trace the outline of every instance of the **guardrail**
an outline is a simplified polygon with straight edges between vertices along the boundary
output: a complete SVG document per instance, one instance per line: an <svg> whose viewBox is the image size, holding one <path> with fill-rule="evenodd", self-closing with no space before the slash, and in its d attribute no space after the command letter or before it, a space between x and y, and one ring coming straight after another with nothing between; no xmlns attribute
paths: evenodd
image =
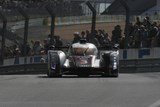
<svg viewBox="0 0 160 107"><path fill-rule="evenodd" d="M160 72L160 59L138 59L136 60L120 60L120 73L135 73L152 72ZM28 64L24 65L24 64L19 65L5 66L0 67L0 73L1 75L6 74L42 74L46 73L47 69L47 63L39 63L35 64Z"/></svg>
<svg viewBox="0 0 160 107"><path fill-rule="evenodd" d="M160 59L137 59L135 60L121 60L120 63L120 72L125 72L123 73L127 72L131 73L146 72L160 72Z"/></svg>
<svg viewBox="0 0 160 107"><path fill-rule="evenodd" d="M36 64L23 64L19 65L5 66L1 66L0 69L0 75L7 74L37 74L46 73L47 69L47 64L45 63L38 63Z"/></svg>

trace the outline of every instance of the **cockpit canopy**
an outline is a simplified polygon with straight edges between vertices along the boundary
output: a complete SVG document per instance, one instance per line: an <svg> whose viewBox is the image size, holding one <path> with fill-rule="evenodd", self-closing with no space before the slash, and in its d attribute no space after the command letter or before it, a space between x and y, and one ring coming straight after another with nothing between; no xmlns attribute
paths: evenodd
<svg viewBox="0 0 160 107"><path fill-rule="evenodd" d="M74 43L76 44L72 44L72 46L71 46L69 51L71 52L69 52L71 56L80 56L93 55L97 55L98 53L98 51L95 45L90 43L80 44L82 43Z"/></svg>

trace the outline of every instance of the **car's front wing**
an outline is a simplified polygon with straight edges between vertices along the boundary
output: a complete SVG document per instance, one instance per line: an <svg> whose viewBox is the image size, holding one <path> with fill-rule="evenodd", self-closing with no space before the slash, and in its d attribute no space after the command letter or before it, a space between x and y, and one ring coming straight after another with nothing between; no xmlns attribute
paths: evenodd
<svg viewBox="0 0 160 107"><path fill-rule="evenodd" d="M106 68L102 68L101 66L101 68L87 67L71 67L69 68L63 68L62 71L63 74L69 74L73 75L76 74L74 75L79 74L87 74L92 75L105 74L103 73L107 71L110 72L111 70L111 69L104 67Z"/></svg>

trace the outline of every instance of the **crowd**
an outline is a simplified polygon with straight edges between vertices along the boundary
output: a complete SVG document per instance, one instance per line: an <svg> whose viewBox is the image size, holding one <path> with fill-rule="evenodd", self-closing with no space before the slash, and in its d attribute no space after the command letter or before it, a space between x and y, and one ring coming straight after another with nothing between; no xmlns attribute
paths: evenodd
<svg viewBox="0 0 160 107"><path fill-rule="evenodd" d="M54 45L56 47L61 47L63 44L61 38L58 36L54 36L53 39L52 44L50 40L51 39L51 35L48 35L48 38L42 41L36 40L38 41L35 41L31 40L30 43L27 44L26 48L26 52L27 56L39 55L43 55L47 54L47 52L51 47L49 46ZM22 45L15 45L13 46L9 46L7 47L6 45L5 50L5 54L4 52L5 58L7 58L24 56L24 46Z"/></svg>
<svg viewBox="0 0 160 107"><path fill-rule="evenodd" d="M156 22L151 22L149 17L145 17L142 22L141 20L140 22L140 18L138 16L136 19L136 23L134 24L130 23L128 30L128 37L123 37L120 35L121 30L119 29L120 31L117 31L118 32L120 33L118 34L116 34L119 39L119 40L115 42L118 42L120 44L121 48L145 48L160 47L160 24L159 24ZM112 36L116 36L114 34L114 31L116 31L116 30L115 29L112 33ZM125 47L125 43L127 43L126 45Z"/></svg>
<svg viewBox="0 0 160 107"><path fill-rule="evenodd" d="M74 35L74 38L73 43L77 42L78 40L82 38L86 38L87 41L93 43L97 46L103 46L111 44L113 45L118 43L121 49L128 48L145 48L160 47L160 23L159 26L157 22L151 22L149 17L145 17L142 22L141 20L140 22L140 18L138 17L137 16L135 24L130 23L128 28L127 29L127 34L129 35L126 35L126 31L125 30L123 35L123 33L120 25L115 26L113 32L112 30L112 35L110 36L103 30L95 30L95 32L93 34L89 33L89 31L84 32L83 30L81 34L80 35L77 31Z"/></svg>
<svg viewBox="0 0 160 107"><path fill-rule="evenodd" d="M93 32L92 33L87 30L86 31L82 31L81 34L79 32L75 32L74 35L74 37L72 43L76 43L77 42L81 39L86 39L88 43L89 42L95 44L97 46L104 46L110 44L111 44L111 40L108 34L108 32L107 34L104 30L98 29L100 30L96 30Z"/></svg>
<svg viewBox="0 0 160 107"><path fill-rule="evenodd" d="M66 46L69 44L64 44L61 39L60 36L53 36L53 39L51 39L51 35L48 35L48 38L46 40L42 41L35 41L31 40L30 43L27 44L26 48L26 52L27 56L39 55L43 55L47 54L47 51L52 48L56 49L57 48L64 46ZM76 32L74 32L73 37L74 35L73 40L70 44L76 43L77 42L81 39L86 39L88 42L93 43L97 46L107 45L111 43L110 39L107 33L103 30L95 30L94 35L94 36L87 30L85 31L80 32L82 33ZM6 45L5 50L5 58L15 57L18 56L18 57L20 56L24 56L24 46L22 45L16 45L8 47Z"/></svg>
<svg viewBox="0 0 160 107"><path fill-rule="evenodd" d="M102 29L96 30L93 32L92 33L87 30L80 33L78 32L74 32L73 37L73 41L70 43L75 43L79 41L81 39L86 39L88 43L89 42L94 44L97 46L105 46L110 45L119 44L119 45L121 49L126 48L145 48L160 47L160 25L157 24L157 22L151 22L148 16L143 19L141 22L138 16L135 24L130 23L128 30L128 37L126 37L124 36L126 32L123 33L120 25L115 26L111 36L110 36L103 30ZM50 48L50 46L59 47L66 45L66 44L63 43L60 37L61 36L53 36L53 39L51 39L51 35L48 35L48 37L46 40L42 41L32 41L29 43L27 45L26 51L28 56L37 55L42 55L47 53L47 52ZM11 57L19 56L23 56L24 54L24 46L22 45L13 45L15 46L5 47L5 54L4 54L6 58Z"/></svg>

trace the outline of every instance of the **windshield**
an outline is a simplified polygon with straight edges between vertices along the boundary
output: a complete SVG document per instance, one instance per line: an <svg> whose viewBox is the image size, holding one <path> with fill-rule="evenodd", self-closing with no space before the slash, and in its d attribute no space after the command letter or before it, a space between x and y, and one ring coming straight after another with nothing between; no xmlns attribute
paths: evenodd
<svg viewBox="0 0 160 107"><path fill-rule="evenodd" d="M96 49L92 48L71 48L70 51L70 55L75 56L73 55L79 56L92 55L96 55Z"/></svg>

